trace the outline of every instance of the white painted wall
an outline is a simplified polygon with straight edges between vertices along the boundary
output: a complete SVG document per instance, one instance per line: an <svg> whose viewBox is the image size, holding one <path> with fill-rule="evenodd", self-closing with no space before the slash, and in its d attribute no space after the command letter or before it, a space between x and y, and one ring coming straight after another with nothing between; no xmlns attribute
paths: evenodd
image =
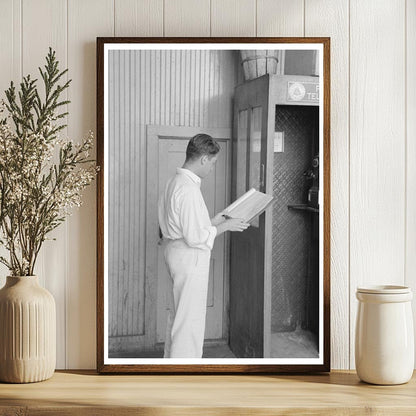
<svg viewBox="0 0 416 416"><path fill-rule="evenodd" d="M78 141L90 129L95 130L95 41L97 36L331 36L331 143L331 180L332 184L331 219L331 320L332 368L354 368L354 331L356 311L355 289L357 285L391 282L416 287L416 0L213 0L0 0L0 98L12 79L16 82L29 72L38 78L37 66L42 65L49 46L55 48L62 67L69 67L69 78L74 79L67 94L70 100L68 128L62 133ZM37 271L43 283L56 297L58 316L58 368L95 368L95 284L96 233L95 220L95 184L86 191L83 206L55 234L57 241L46 243L39 261ZM7 271L1 268L1 285Z"/></svg>

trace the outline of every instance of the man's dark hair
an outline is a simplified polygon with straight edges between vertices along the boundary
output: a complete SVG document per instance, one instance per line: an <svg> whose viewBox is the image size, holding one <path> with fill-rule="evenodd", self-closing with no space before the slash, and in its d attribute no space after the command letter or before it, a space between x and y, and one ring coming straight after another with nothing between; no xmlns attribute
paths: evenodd
<svg viewBox="0 0 416 416"><path fill-rule="evenodd" d="M186 161L194 160L198 158L203 155L209 155L207 156L212 157L220 151L220 147L216 140L210 136L206 134L198 134L191 138L187 146L186 153Z"/></svg>

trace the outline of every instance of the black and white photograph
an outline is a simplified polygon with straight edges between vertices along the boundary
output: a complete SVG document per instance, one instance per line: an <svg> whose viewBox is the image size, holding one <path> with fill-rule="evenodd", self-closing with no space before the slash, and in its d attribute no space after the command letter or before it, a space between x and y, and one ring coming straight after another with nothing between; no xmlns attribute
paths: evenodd
<svg viewBox="0 0 416 416"><path fill-rule="evenodd" d="M181 371L202 370L250 371L250 367L289 371L326 368L329 362L329 315L325 309L329 302L329 241L329 175L329 100L324 101L324 88L329 88L329 72L325 73L324 44L322 40L248 42L180 40L147 41L143 38L113 39L98 38L102 48L97 48L98 69L97 124L101 123L98 152L100 165L98 193L98 331L98 355L102 371L142 371L161 371L180 366Z"/></svg>

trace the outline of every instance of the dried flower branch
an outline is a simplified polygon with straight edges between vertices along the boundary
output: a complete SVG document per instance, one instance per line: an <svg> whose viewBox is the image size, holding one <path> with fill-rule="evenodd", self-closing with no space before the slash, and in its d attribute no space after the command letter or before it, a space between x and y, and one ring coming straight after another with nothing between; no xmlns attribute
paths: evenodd
<svg viewBox="0 0 416 416"><path fill-rule="evenodd" d="M65 123L57 126L56 121L66 116L67 112L59 113L59 108L71 101L59 101L60 94L69 86L71 79L62 86L56 83L68 70L59 71L54 51L49 48L44 72L39 68L45 87L45 98L41 100L36 85L36 80L31 80L29 75L23 78L17 98L13 81L6 92L7 104L3 99L0 103L0 243L9 251L10 259L0 256L0 262L7 266L13 276L33 275L34 268L40 249L48 234L62 223L71 212L71 208L80 206L82 192L93 180L98 169L94 161L88 157L93 144L93 133L90 131L87 137L79 145L59 138L59 131L66 127ZM53 162L59 156L59 161Z"/></svg>

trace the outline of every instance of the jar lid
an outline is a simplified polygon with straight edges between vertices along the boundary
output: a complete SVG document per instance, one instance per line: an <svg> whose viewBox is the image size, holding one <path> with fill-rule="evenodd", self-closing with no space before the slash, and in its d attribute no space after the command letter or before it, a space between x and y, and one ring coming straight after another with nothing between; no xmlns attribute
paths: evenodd
<svg viewBox="0 0 416 416"><path fill-rule="evenodd" d="M375 286L362 287L358 287L356 292L363 293L384 294L395 294L410 293L411 291L410 287L405 286L393 285L373 285Z"/></svg>

